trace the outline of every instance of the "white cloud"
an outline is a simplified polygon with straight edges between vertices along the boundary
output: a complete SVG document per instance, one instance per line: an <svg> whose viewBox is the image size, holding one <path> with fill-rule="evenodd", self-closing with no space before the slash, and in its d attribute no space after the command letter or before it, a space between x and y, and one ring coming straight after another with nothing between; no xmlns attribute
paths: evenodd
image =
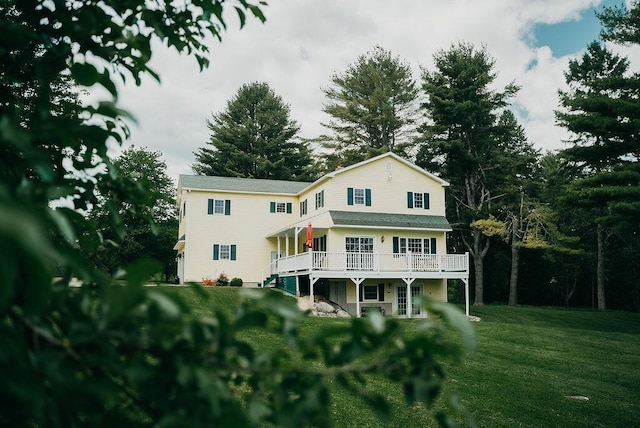
<svg viewBox="0 0 640 428"><path fill-rule="evenodd" d="M164 152L171 176L191 172L192 154L208 140L208 131L205 121L214 113L221 112L242 84L257 81L264 81L291 106L292 117L302 125L301 136L311 138L326 131L319 123L328 120L322 111L324 100L322 88L328 86L332 73L340 73L359 56L377 44L406 60L415 70L414 79L420 80L419 67L431 68L433 53L459 41L483 44L495 59L499 87L514 81L523 88L515 99L518 111L525 111L521 118L530 140L543 149L559 148L565 132L554 126L553 110L557 107L557 90L562 84L568 58L554 58L549 49L531 47L532 28L538 23L555 23L578 18L581 12L600 3L600 0L484 0L458 0L443 2L405 0L391 1L375 0L279 0L270 3L264 10L267 20L264 25L250 18L245 28L238 31L237 19L229 15L228 32L224 34L222 43L212 42L211 67L200 74L195 60L163 48L155 49L151 66L161 75L162 85L145 78L141 87L127 86L121 93L120 102L138 118L139 126L132 125L132 143Z"/></svg>

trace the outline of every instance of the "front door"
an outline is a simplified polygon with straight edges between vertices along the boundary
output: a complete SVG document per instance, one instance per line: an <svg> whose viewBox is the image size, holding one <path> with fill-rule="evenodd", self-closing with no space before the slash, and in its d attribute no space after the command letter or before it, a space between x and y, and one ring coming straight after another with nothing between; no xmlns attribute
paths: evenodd
<svg viewBox="0 0 640 428"><path fill-rule="evenodd" d="M407 307L408 303L407 294L407 286L404 284L397 284L396 289L396 312L397 316L407 316ZM412 309L411 314L412 317L422 317L422 306L417 301L417 297L422 296L423 292L422 284L410 285L411 293L411 305Z"/></svg>
<svg viewBox="0 0 640 428"><path fill-rule="evenodd" d="M374 266L373 259L374 261L373 255L374 237L368 236L349 236L345 238L346 266L347 270L373 270Z"/></svg>

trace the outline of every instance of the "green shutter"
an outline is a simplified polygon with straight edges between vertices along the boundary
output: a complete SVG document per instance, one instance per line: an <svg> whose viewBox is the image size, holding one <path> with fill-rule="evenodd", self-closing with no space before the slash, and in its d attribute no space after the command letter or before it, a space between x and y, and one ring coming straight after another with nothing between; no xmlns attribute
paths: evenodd
<svg viewBox="0 0 640 428"><path fill-rule="evenodd" d="M347 204L349 205L353 205L353 188L348 188L347 191Z"/></svg>
<svg viewBox="0 0 640 428"><path fill-rule="evenodd" d="M395 254L399 253L399 237L393 237L392 242L393 240L393 253Z"/></svg>
<svg viewBox="0 0 640 428"><path fill-rule="evenodd" d="M359 286L359 301L362 302L363 300L363 293L364 293L363 289L363 285L361 283Z"/></svg>
<svg viewBox="0 0 640 428"><path fill-rule="evenodd" d="M213 260L219 260L219 246L218 244L214 244L213 247Z"/></svg>
<svg viewBox="0 0 640 428"><path fill-rule="evenodd" d="M431 238L430 247L431 254L436 254L436 238Z"/></svg>
<svg viewBox="0 0 640 428"><path fill-rule="evenodd" d="M292 204L291 202L287 202L286 205L286 213L291 214L292 212Z"/></svg>
<svg viewBox="0 0 640 428"><path fill-rule="evenodd" d="M424 209L429 209L429 193L424 193L423 198L423 203Z"/></svg>
<svg viewBox="0 0 640 428"><path fill-rule="evenodd" d="M409 192L411 191L407 192L407 208L413 208L413 192Z"/></svg>
<svg viewBox="0 0 640 428"><path fill-rule="evenodd" d="M365 189L365 205L367 206L371 206L371 189Z"/></svg>
<svg viewBox="0 0 640 428"><path fill-rule="evenodd" d="M214 200L212 199L208 199L208 214L213 214L214 208Z"/></svg>
<svg viewBox="0 0 640 428"><path fill-rule="evenodd" d="M380 284L378 284L378 300L382 302L385 300L384 293L384 284L382 283Z"/></svg>
<svg viewBox="0 0 640 428"><path fill-rule="evenodd" d="M236 245L231 245L230 254L230 259L232 260L236 260Z"/></svg>
<svg viewBox="0 0 640 428"><path fill-rule="evenodd" d="M270 213L275 213L276 211L276 203L274 202L270 202Z"/></svg>
<svg viewBox="0 0 640 428"><path fill-rule="evenodd" d="M231 207L230 209L231 201L229 200L225 200L225 203L224 214L228 216L230 213Z"/></svg>

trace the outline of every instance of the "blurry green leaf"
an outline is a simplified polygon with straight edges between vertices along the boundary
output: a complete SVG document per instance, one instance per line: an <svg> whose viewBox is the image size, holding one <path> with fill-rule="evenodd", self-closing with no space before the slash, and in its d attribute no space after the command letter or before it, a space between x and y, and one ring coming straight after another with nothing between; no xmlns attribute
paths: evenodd
<svg viewBox="0 0 640 428"><path fill-rule="evenodd" d="M167 317L172 318L178 318L182 313L180 306L174 301L170 298L162 293L154 291L149 291L148 294L149 299L155 303L162 311Z"/></svg>
<svg viewBox="0 0 640 428"><path fill-rule="evenodd" d="M71 67L71 74L78 84L89 87L94 85L98 80L99 74L95 66L91 64L85 63L80 63L74 62Z"/></svg>
<svg viewBox="0 0 640 428"><path fill-rule="evenodd" d="M433 301L432 299L426 300L425 306L428 310L441 317L447 326L459 333L464 347L467 352L475 352L477 349L477 340L474 328L463 313L456 307L447 303Z"/></svg>

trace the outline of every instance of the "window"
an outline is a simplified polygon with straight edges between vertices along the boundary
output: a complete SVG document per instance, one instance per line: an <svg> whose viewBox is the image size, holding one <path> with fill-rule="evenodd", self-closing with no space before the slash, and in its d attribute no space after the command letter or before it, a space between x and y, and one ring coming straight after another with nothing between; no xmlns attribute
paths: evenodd
<svg viewBox="0 0 640 428"><path fill-rule="evenodd" d="M315 207L316 209L324 207L324 190L321 191L316 193L315 196Z"/></svg>
<svg viewBox="0 0 640 428"><path fill-rule="evenodd" d="M407 192L407 207L410 208L425 209L429 209L429 193L413 192Z"/></svg>
<svg viewBox="0 0 640 428"><path fill-rule="evenodd" d="M213 260L236 260L236 255L237 249L236 245L232 244L213 244Z"/></svg>
<svg viewBox="0 0 640 428"><path fill-rule="evenodd" d="M306 200L300 202L300 216L303 216L307 214L307 199L304 199Z"/></svg>
<svg viewBox="0 0 640 428"><path fill-rule="evenodd" d="M186 215L186 202L184 202L182 208L182 215L181 217L183 220Z"/></svg>
<svg viewBox="0 0 640 428"><path fill-rule="evenodd" d="M231 202L230 200L214 199L208 199L208 215L230 215L230 208Z"/></svg>
<svg viewBox="0 0 640 428"><path fill-rule="evenodd" d="M365 201L365 193L364 189L355 188L354 191L354 205L364 205Z"/></svg>
<svg viewBox="0 0 640 428"><path fill-rule="evenodd" d="M436 238L415 238L393 237L393 253L398 254L404 254L408 252L420 254L436 254Z"/></svg>
<svg viewBox="0 0 640 428"><path fill-rule="evenodd" d="M292 203L290 202L277 202L273 201L271 202L270 203L270 213L284 213L291 214L292 212Z"/></svg>
<svg viewBox="0 0 640 428"><path fill-rule="evenodd" d="M360 295L360 301L380 301L380 302L384 301L384 284L361 284L359 289Z"/></svg>
<svg viewBox="0 0 640 428"><path fill-rule="evenodd" d="M359 188L347 188L347 205L360 205L371 206L371 189Z"/></svg>

